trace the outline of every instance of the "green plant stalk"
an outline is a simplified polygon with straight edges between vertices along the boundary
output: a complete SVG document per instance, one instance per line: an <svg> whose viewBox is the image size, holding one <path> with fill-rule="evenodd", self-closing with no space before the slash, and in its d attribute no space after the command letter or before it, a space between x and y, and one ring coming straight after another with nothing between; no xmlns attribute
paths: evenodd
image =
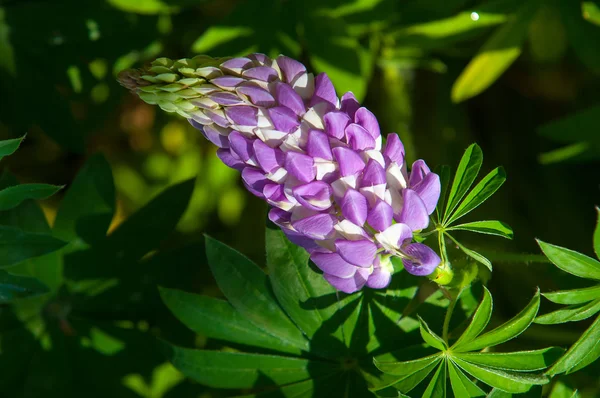
<svg viewBox="0 0 600 398"><path fill-rule="evenodd" d="M445 342L449 345L448 334L449 336L449 329L450 323L454 309L458 301L458 299L460 295L460 293L454 298L450 299L450 302L448 307L446 313L443 326L442 337Z"/></svg>

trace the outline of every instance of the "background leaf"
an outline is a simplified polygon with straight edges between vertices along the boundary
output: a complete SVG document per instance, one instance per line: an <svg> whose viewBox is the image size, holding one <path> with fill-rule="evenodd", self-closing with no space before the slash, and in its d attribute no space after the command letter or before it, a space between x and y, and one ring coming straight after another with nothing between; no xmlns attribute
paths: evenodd
<svg viewBox="0 0 600 398"><path fill-rule="evenodd" d="M25 260L32 258L37 257L56 251L63 247L66 243L50 235L30 233L24 232L16 228L4 226L0 226L0 267L6 267L15 265Z"/></svg>
<svg viewBox="0 0 600 398"><path fill-rule="evenodd" d="M39 295L49 292L49 288L38 280L34 278L12 275L5 271L0 270L0 304L4 304L9 303L17 299Z"/></svg>
<svg viewBox="0 0 600 398"><path fill-rule="evenodd" d="M59 191L63 187L44 184L23 184L19 185L13 186L0 190L0 211L3 211L11 209L19 205L23 201L29 199L45 199Z"/></svg>

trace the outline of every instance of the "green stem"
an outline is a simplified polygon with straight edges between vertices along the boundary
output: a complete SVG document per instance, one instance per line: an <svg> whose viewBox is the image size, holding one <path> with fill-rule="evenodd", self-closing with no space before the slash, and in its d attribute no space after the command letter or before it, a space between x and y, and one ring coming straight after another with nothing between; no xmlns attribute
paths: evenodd
<svg viewBox="0 0 600 398"><path fill-rule="evenodd" d="M452 315L457 302L458 302L458 297L451 299L445 316L443 327L443 332L442 336L444 341L449 345L448 336L449 332L449 328Z"/></svg>

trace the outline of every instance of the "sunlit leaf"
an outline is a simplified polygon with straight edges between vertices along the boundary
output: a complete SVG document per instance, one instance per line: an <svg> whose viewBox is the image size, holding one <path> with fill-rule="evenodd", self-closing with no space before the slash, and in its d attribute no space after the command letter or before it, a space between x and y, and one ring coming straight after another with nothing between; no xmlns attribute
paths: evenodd
<svg viewBox="0 0 600 398"><path fill-rule="evenodd" d="M446 221L450 216L463 197L467 192L475 180L483 162L483 154L481 149L477 144L473 144L468 147L462 157L458 167L448 196L447 203L443 216L444 223L447 224Z"/></svg>
<svg viewBox="0 0 600 398"><path fill-rule="evenodd" d="M420 332L422 337L425 342L431 346L443 351L446 349L446 342L440 337L432 331L427 324L423 319L419 318L420 326Z"/></svg>
<svg viewBox="0 0 600 398"><path fill-rule="evenodd" d="M582 254L568 249L537 240L538 243L541 249L551 262L564 271L583 278L587 278L596 280L600 280L600 262Z"/></svg>
<svg viewBox="0 0 600 398"><path fill-rule="evenodd" d="M596 299L600 299L600 285L591 287L579 289L561 291L546 293L541 294L552 302L559 304L580 304L588 302Z"/></svg>
<svg viewBox="0 0 600 398"><path fill-rule="evenodd" d="M511 370L519 372L524 371L532 371L545 369L557 360L565 351L559 348L551 347L542 349L529 351L522 351L503 353L461 353L455 354L455 356L470 363L481 365L488 367L506 370Z"/></svg>
<svg viewBox="0 0 600 398"><path fill-rule="evenodd" d="M439 367L422 396L424 398L442 398L446 396L446 380L447 376L446 367L446 363L442 363Z"/></svg>
<svg viewBox="0 0 600 398"><path fill-rule="evenodd" d="M64 187L60 186L57 186L45 184L23 184L14 186L1 190L0 191L0 211L9 210L19 205L23 200L34 199L38 200L48 198Z"/></svg>
<svg viewBox="0 0 600 398"><path fill-rule="evenodd" d="M535 323L542 324L558 324L568 322L573 322L586 319L594 315L600 311L600 298L583 305L574 305L558 310L539 316L535 319Z"/></svg>
<svg viewBox="0 0 600 398"><path fill-rule="evenodd" d="M540 304L540 294L538 290L527 306L518 314L510 320L494 329L476 338L472 341L464 344L459 347L453 348L458 352L473 351L500 344L516 337L529 327L535 318Z"/></svg>
<svg viewBox="0 0 600 398"><path fill-rule="evenodd" d="M482 92L497 80L504 72L521 54L523 43L527 36L529 24L533 17L538 6L538 1L528 1L523 4L509 22L497 29L458 77L452 89L452 102L461 102Z"/></svg>
<svg viewBox="0 0 600 398"><path fill-rule="evenodd" d="M382 362L375 360L376 366L383 372L387 374L398 376L410 375L423 369L428 366L432 363L440 360L440 354L435 354L426 357L414 360L395 362Z"/></svg>
<svg viewBox="0 0 600 398"><path fill-rule="evenodd" d="M595 349L600 340L600 315L594 322L580 337L569 349L546 373L551 376L569 371L579 365L584 359L588 364L600 357L600 349Z"/></svg>
<svg viewBox="0 0 600 398"><path fill-rule="evenodd" d="M448 368L450 380L453 392L456 397L463 397L468 398L485 397L486 393L482 390L465 375L461 369L456 366L453 362L448 362Z"/></svg>
<svg viewBox="0 0 600 398"><path fill-rule="evenodd" d="M520 393L528 391L532 385L541 385L549 383L549 379L544 376L525 373L509 372L498 369L486 367L478 365L474 365L454 356L453 361L467 373L489 385L511 393Z"/></svg>
<svg viewBox="0 0 600 398"><path fill-rule="evenodd" d="M465 230L485 234L500 236L509 239L513 239L513 232L511 228L506 224L500 221L492 220L487 221L479 221L461 224L450 227L448 230Z"/></svg>
<svg viewBox="0 0 600 398"><path fill-rule="evenodd" d="M491 271L492 271L492 264L486 257L475 251L468 248L463 245L450 235L446 234L458 247L461 250L470 257L477 261L478 262L484 265Z"/></svg>
<svg viewBox="0 0 600 398"><path fill-rule="evenodd" d="M460 337L453 346L452 349L457 349L463 345L471 342L485 329L489 322L491 317L493 306L492 296L488 289L484 285L483 290L483 297L479 305L474 313L471 321Z"/></svg>
<svg viewBox="0 0 600 398"><path fill-rule="evenodd" d="M477 207L487 200L491 196L503 185L506 180L506 173L502 167L498 167L486 175L469 193L456 209L454 213L450 217L447 222L447 224L451 224Z"/></svg>

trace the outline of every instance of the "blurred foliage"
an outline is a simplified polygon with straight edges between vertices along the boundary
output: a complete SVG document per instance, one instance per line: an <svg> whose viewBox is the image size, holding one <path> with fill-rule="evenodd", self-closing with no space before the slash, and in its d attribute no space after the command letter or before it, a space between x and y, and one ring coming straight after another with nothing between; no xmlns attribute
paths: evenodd
<svg viewBox="0 0 600 398"><path fill-rule="evenodd" d="M219 163L211 146L183 120L159 113L118 86L114 77L120 70L146 62L159 55L180 58L200 53L222 56L258 51L274 56L281 53L303 60L313 72L327 71L340 93L351 90L377 115L384 132L397 131L406 145L410 161L422 156L431 164L456 164L467 145L476 140L486 154L486 162L504 165L508 176L505 188L481 207L480 214L487 212L513 226L515 241L498 242L465 234L465 244L490 259L495 266L490 286L499 322L523 307L537 284L543 291L578 288L584 284L540 259L534 236L591 255L589 241L600 190L599 171L600 3L594 0L444 0L118 0L74 1L0 0L0 139L28 136L18 153L1 161L22 183L43 182L68 187L39 206L29 199L2 216L2 225L18 225L25 231L52 234L71 243L64 250L22 262L0 279L36 277L50 289L50 294L18 300L16 306L1 305L3 392L12 396L66 396L92 384L100 396L110 388L110 396L184 397L202 394L202 388L188 382L174 386L183 377L167 366L156 347L155 335L181 345L205 344L181 328L161 304L155 285L218 294L204 260L204 245L197 242L200 230L238 249L259 264L264 264L264 204L244 191L235 172ZM533 326L523 335L531 344L570 346L589 325L584 322L553 327ZM595 364L576 374L565 376L551 386L552 396L570 396L577 387L583 396L596 396L599 365ZM162 221L170 224L146 242ZM178 208L171 202L170 195L181 196ZM94 183L79 183L85 172ZM92 375L104 374L100 387ZM543 301L543 311L557 309ZM110 174L116 183L107 189Z"/></svg>

